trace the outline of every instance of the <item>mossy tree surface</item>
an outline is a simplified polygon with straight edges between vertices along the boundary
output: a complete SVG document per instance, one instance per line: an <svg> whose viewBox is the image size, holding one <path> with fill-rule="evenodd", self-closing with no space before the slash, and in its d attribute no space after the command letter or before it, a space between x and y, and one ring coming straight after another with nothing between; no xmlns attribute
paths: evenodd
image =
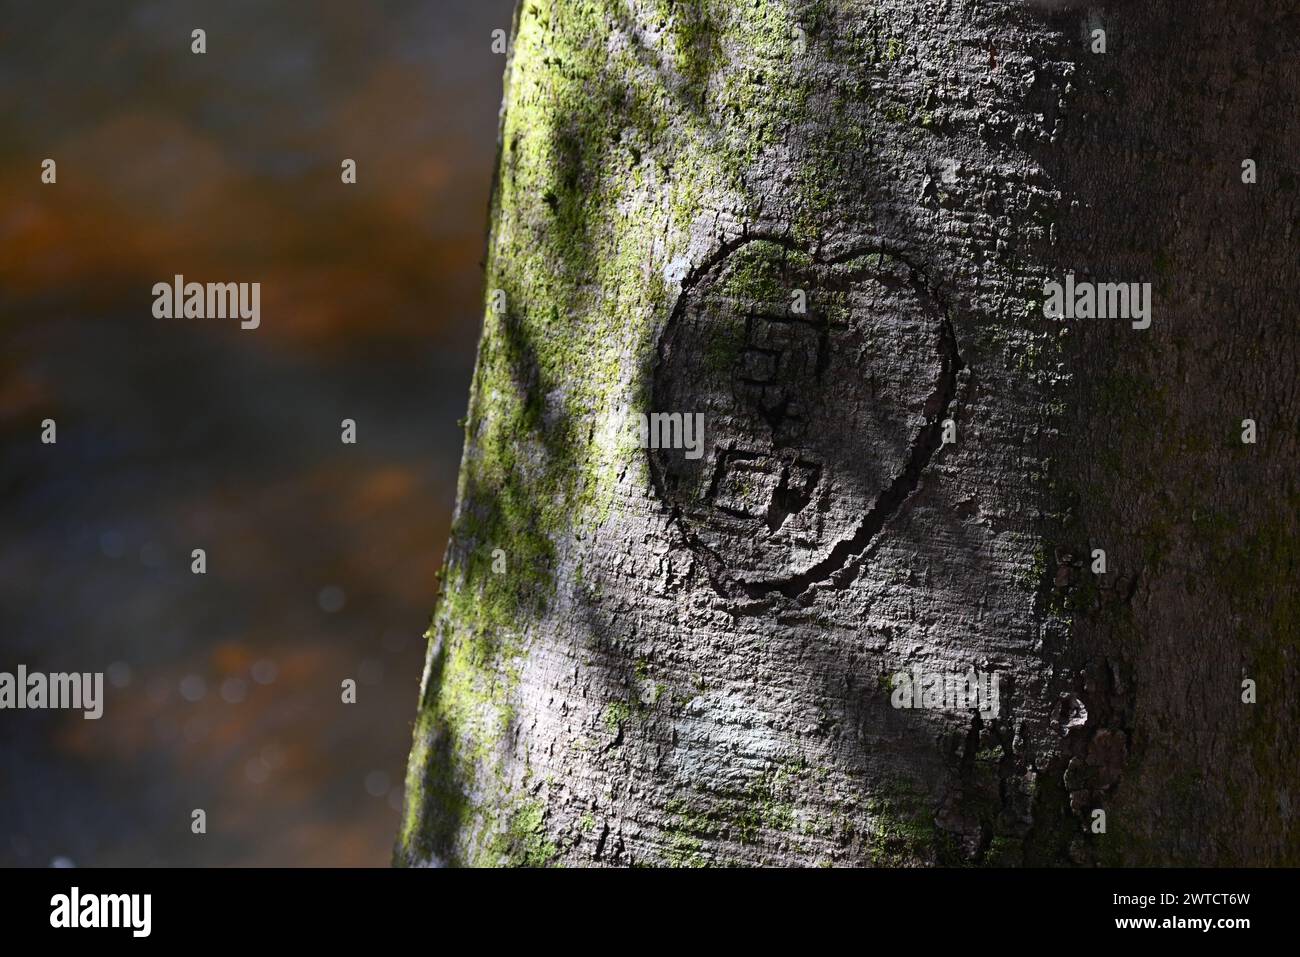
<svg viewBox="0 0 1300 957"><path fill-rule="evenodd" d="M1004 864L1117 862L1296 863L1300 836L1290 821L1297 757L1296 452L1295 181L1283 143L1294 142L1296 69L1272 49L1287 15L1162 0L1105 14L1064 5L974 0L847 2L629 0L523 0L512 33L486 269L485 310L455 517L421 690L397 861L406 864ZM1155 283L1154 325L1142 332L1119 320L1051 321L1041 311L1043 281L1072 272L1101 280ZM972 667L1001 676L1000 714L892 708L889 677L902 669L961 673ZM637 446L629 413L705 412L704 464L677 469ZM1246 416L1260 422L1260 443L1242 447L1235 427ZM1263 172L1254 187L1237 176L1247 148ZM1108 29L1108 53L1090 53L1090 29ZM1107 549L1108 573L1091 575L1091 549ZM1259 703L1241 703L1242 678L1257 680ZM795 283L807 295L808 315L791 312ZM939 441L940 419L956 423L957 442Z"/></svg>

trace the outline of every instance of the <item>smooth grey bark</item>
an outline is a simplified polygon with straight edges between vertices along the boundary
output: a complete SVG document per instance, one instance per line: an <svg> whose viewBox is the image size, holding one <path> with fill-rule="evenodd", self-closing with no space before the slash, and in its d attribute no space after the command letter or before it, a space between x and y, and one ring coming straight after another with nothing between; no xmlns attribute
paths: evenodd
<svg viewBox="0 0 1300 957"><path fill-rule="evenodd" d="M1296 863L1300 847L1291 807L1297 774L1296 477L1296 189L1296 12L1275 5L1158 1L1097 7L967 0L737 3L524 2L512 36L487 266L485 324L471 400L458 504L415 727L398 863L553 864ZM1153 283L1153 325L1044 317L1043 284L1070 271L1081 280ZM897 672L966 673L1000 677L999 712L894 707ZM637 447L625 417L654 411L703 415L703 453ZM1259 442L1240 442L1242 419L1258 422ZM1244 158L1258 162L1258 183L1241 182ZM1094 548L1106 551L1106 573L1092 573ZM1244 679L1256 682L1257 704L1242 702Z"/></svg>

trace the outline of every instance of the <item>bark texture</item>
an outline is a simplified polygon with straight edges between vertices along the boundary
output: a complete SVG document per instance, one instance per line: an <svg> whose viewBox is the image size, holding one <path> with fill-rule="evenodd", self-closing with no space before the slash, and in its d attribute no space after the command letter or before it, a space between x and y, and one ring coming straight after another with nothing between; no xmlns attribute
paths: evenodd
<svg viewBox="0 0 1300 957"><path fill-rule="evenodd" d="M405 864L1255 864L1300 862L1297 639L1297 392L1296 11L1287 4L1160 0L1094 7L990 0L880 0L876 2L524 0L512 32L486 270L486 315L470 403L458 505L420 693L397 862ZM1072 271L1081 280L1154 283L1152 328L1135 331L1125 319L1059 321L1043 317L1043 283ZM1000 676L999 713L893 707L890 680L897 672L966 673ZM702 413L704 449L640 448L626 416L647 412ZM1259 443L1241 443L1241 419L1258 421ZM1246 157L1258 162L1259 182L1241 182ZM1257 682L1257 704L1242 703L1244 678ZM1095 548L1107 553L1106 574L1091 572ZM1106 53L1091 52L1095 29L1106 30Z"/></svg>

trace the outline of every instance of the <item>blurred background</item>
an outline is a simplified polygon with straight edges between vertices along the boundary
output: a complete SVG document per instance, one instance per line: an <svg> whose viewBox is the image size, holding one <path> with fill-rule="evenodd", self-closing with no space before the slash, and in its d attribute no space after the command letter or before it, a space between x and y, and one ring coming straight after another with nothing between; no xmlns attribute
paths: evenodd
<svg viewBox="0 0 1300 957"><path fill-rule="evenodd" d="M74 711L0 711L0 865L387 865L398 823L402 781L438 567L445 546L482 299L482 263L504 57L491 51L491 31L510 28L511 0L395 2L73 2L0 2L0 671L106 672L104 717L90 722ZM261 282L261 328L243 331L235 319L154 319L152 285L180 272L191 282ZM357 445L340 443L341 419L357 420ZM57 445L40 444L42 419L57 420ZM208 574L191 574L191 549L206 549ZM41 184L41 161L57 160L57 185ZM343 159L357 160L357 185L340 183ZM191 54L192 29L206 29L207 54ZM207 834L191 834L192 809L206 810ZM339 701L344 678L357 681L357 704Z"/></svg>

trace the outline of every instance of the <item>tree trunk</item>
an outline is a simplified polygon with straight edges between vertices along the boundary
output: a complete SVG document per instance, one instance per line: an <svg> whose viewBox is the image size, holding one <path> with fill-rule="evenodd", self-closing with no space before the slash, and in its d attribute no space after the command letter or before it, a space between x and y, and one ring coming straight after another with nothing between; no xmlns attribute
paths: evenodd
<svg viewBox="0 0 1300 957"><path fill-rule="evenodd" d="M406 864L1300 864L1297 639L1297 342L1296 189L1297 15L1283 4L1164 0L1090 8L1058 2L524 0L511 39L486 269L486 316L470 403L457 508L422 686L396 861ZM1070 281L1152 283L1151 321L1046 316L1046 287ZM926 698L934 679L973 673L985 689L980 701ZM652 430L642 449L640 413L677 413L704 432ZM1256 420L1258 442L1242 442L1243 418ZM1258 183L1243 183L1244 159L1256 161Z"/></svg>

